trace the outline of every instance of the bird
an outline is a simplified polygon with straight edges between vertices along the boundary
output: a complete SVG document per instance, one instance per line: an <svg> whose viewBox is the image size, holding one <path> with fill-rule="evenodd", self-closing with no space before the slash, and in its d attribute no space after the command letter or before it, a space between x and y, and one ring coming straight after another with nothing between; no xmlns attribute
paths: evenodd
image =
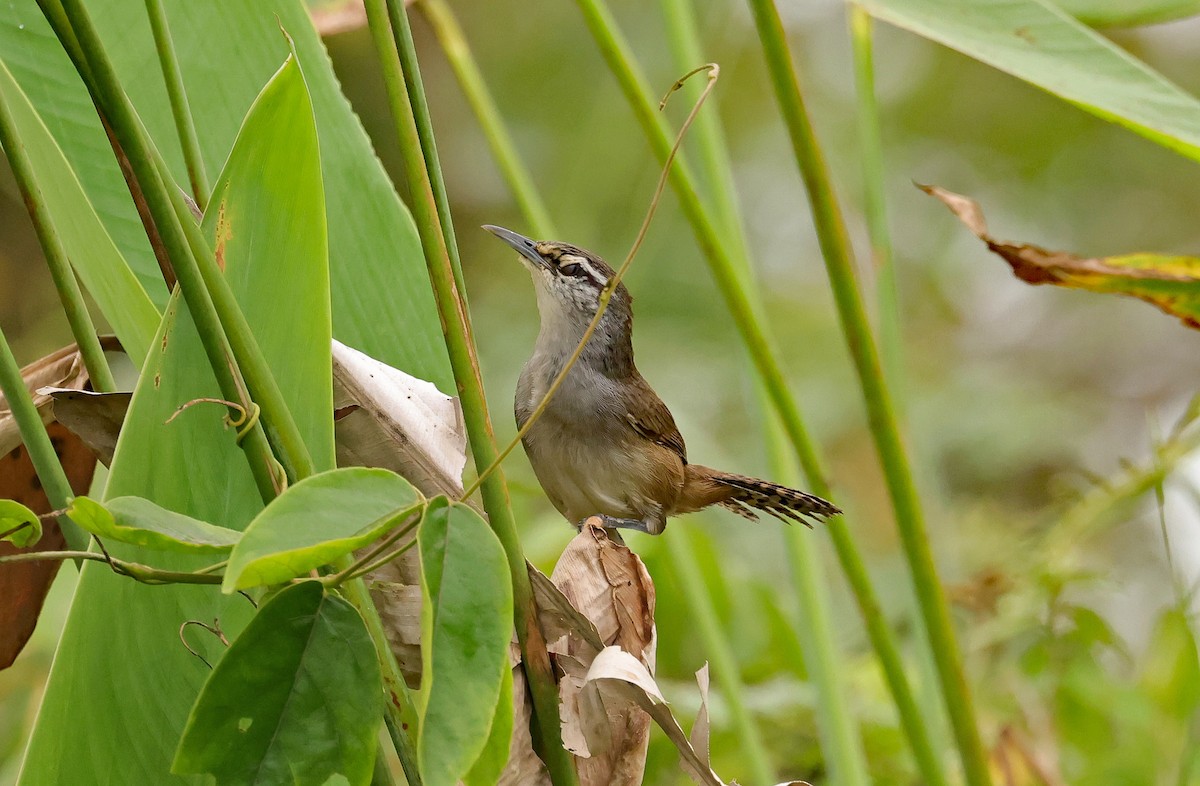
<svg viewBox="0 0 1200 786"><path fill-rule="evenodd" d="M716 505L755 521L760 511L786 522L795 520L808 526L842 512L834 505L818 496L761 479L714 469L689 462L685 443L669 409L635 367L632 340L632 297L623 283L618 283L596 328L555 395L521 440L537 479L554 507L576 527L597 515L605 526L661 535L668 518ZM522 429L577 347L599 308L601 296L615 272L599 255L565 242L537 241L497 225L482 226L514 249L533 279L541 325L534 348L519 377L514 404L517 426Z"/></svg>

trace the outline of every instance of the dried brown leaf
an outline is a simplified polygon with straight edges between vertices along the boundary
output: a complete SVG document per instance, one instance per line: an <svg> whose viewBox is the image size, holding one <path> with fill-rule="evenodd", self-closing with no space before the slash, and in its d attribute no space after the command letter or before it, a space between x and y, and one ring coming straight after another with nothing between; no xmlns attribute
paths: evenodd
<svg viewBox="0 0 1200 786"><path fill-rule="evenodd" d="M46 596L61 563L57 561L9 564L0 571L0 670L10 666L27 642L35 627ZM39 514L49 513L52 509L24 446L17 446L0 457L0 499L14 499ZM46 427L74 494L86 494L94 472L96 457L80 440L59 424L51 423ZM61 550L66 545L57 523L52 518L43 521L43 536L36 545L27 549L19 549L7 542L0 542L0 557L16 553Z"/></svg>
<svg viewBox="0 0 1200 786"><path fill-rule="evenodd" d="M1036 245L998 241L988 233L981 209L973 200L938 187L918 184L918 188L941 201L993 252L1004 259L1017 277L1029 284L1050 284L1104 293L1121 294L1138 298L1154 305L1164 312L1179 317L1188 327L1200 329L1200 258L1141 253L1102 257L1082 257L1066 252L1047 250Z"/></svg>
<svg viewBox="0 0 1200 786"><path fill-rule="evenodd" d="M584 713L603 713L611 716L629 705L635 705L654 719L680 753L682 769L700 786L726 786L696 751L674 717L646 666L627 652L612 645L597 655L587 673L580 701Z"/></svg>
<svg viewBox="0 0 1200 786"><path fill-rule="evenodd" d="M22 368L22 377L47 428L51 442L75 494L86 493L94 473L96 457L80 439L55 422L51 398L37 390L49 385L77 390L86 387L88 376L77 348L73 343ZM47 594L61 562L48 561L9 565L0 571L0 669L7 668L21 651L35 627ZM0 498L17 500L38 514L50 513L52 507L41 485L6 400L0 395ZM21 550L7 542L0 542L0 555L27 552L60 550L66 545L56 521L49 519L43 522L43 536L35 546ZM102 340L105 349L120 349L114 340Z"/></svg>
<svg viewBox="0 0 1200 786"><path fill-rule="evenodd" d="M632 657L647 674L653 668L655 644L653 583L641 560L625 546L611 540L607 531L595 519L586 524L560 557L548 585L536 577L532 579L548 641L562 675L560 684L563 745L575 755L581 786L600 786L604 784L641 784L651 723L649 715L634 703L618 702L607 708L597 695L584 692L588 670L606 645L615 645Z"/></svg>
<svg viewBox="0 0 1200 786"><path fill-rule="evenodd" d="M76 345L71 344L22 368L22 376L44 423L53 422L51 396L35 392L42 388L50 387L82 390L88 381L87 373ZM7 401L0 394L0 454L7 453L22 444L20 434Z"/></svg>
<svg viewBox="0 0 1200 786"><path fill-rule="evenodd" d="M626 547L613 541L597 519L590 519L561 555L550 580L559 588L570 604L594 625L604 646L617 645L642 660L652 670L654 654L654 614L655 594L652 580L640 558ZM572 649L569 654L580 656L579 649Z"/></svg>
<svg viewBox="0 0 1200 786"><path fill-rule="evenodd" d="M37 390L37 394L49 396L52 400L53 415L57 421L83 440L106 466L111 465L119 433L132 399L132 392L105 393L56 387L42 387Z"/></svg>

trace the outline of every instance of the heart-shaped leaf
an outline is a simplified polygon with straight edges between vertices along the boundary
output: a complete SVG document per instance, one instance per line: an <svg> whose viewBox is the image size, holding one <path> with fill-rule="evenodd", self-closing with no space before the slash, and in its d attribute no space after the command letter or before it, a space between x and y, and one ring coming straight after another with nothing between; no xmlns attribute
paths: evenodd
<svg viewBox="0 0 1200 786"><path fill-rule="evenodd" d="M369 783L383 709L378 660L364 622L356 610L342 598L325 592L318 582L305 582L284 589L267 601L215 667L193 706L171 769L176 773L211 773L221 785L284 783L300 786L341 783L352 786Z"/></svg>
<svg viewBox="0 0 1200 786"><path fill-rule="evenodd" d="M274 500L251 522L231 555L223 586L226 593L249 587L285 582L331 562L352 551L367 545L420 511L424 503L423 497L407 480L387 470L351 467L321 473L302 480Z"/></svg>

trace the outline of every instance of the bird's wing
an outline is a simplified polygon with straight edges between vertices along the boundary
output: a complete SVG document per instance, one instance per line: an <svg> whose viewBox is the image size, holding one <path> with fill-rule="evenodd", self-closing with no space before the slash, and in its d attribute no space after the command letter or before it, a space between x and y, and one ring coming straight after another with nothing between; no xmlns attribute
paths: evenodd
<svg viewBox="0 0 1200 786"><path fill-rule="evenodd" d="M626 418L634 430L644 437L675 452L685 464L687 463L686 446L669 409L643 378L638 375L623 388L625 395Z"/></svg>

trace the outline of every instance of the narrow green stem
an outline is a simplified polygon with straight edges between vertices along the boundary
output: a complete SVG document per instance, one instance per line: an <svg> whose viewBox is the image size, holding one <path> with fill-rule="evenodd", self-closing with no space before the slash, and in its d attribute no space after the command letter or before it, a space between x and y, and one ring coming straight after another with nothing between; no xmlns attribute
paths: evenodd
<svg viewBox="0 0 1200 786"><path fill-rule="evenodd" d="M967 782L975 786L991 783L991 779L949 610L938 576L917 491L902 441L893 404L856 281L851 251L842 216L835 200L831 180L805 108L780 18L772 0L750 0L762 46L809 198L843 330L853 358L869 416L869 421L915 586L920 611L932 646L942 691L963 762Z"/></svg>
<svg viewBox="0 0 1200 786"><path fill-rule="evenodd" d="M223 576L192 572L162 570L139 563L125 561L97 552L77 550L29 552L0 556L0 564L20 563L25 562L74 560L102 562L109 565L115 573L131 578L138 582L151 585L182 584L217 585L223 581Z"/></svg>
<svg viewBox="0 0 1200 786"><path fill-rule="evenodd" d="M883 155L873 62L872 19L860 6L850 3L848 7L858 103L857 114L859 130L859 157L862 165L867 226L875 267L878 314L878 332L883 368L893 390L897 391L898 404L902 404L903 380L903 345L901 333L895 263L887 217Z"/></svg>
<svg viewBox="0 0 1200 786"><path fill-rule="evenodd" d="M1144 465L1128 470L1114 483L1097 486L1064 512L1049 528L1042 550L1049 560L1058 561L1077 551L1079 544L1127 511L1134 502L1161 483L1181 461L1200 447L1200 428L1194 428L1177 435L1156 447L1152 456Z"/></svg>
<svg viewBox="0 0 1200 786"><path fill-rule="evenodd" d="M145 0L146 7L159 60L194 199L202 212L205 208L211 193L211 188L200 148L197 134L163 5L161 0Z"/></svg>
<svg viewBox="0 0 1200 786"><path fill-rule="evenodd" d="M429 22L458 81L460 86L480 125L500 172L508 185L528 226L530 235L544 239L559 237L551 216L518 152L497 105L472 54L462 29L448 4L442 0L420 0L415 4Z"/></svg>
<svg viewBox="0 0 1200 786"><path fill-rule="evenodd" d="M743 698L741 675L733 652L718 617L691 543L691 537L686 529L679 529L666 538L673 568L679 580L691 614L691 620L697 627L704 645L704 652L732 716L738 740L753 782L768 784L778 781L765 745Z"/></svg>
<svg viewBox="0 0 1200 786"><path fill-rule="evenodd" d="M23 379L18 365L3 331L0 331L0 389L16 422L24 445L29 454L38 478L53 509L63 511L74 494L64 471ZM90 538L66 515L59 515L57 520L68 545L73 551L84 551L87 547Z"/></svg>
<svg viewBox="0 0 1200 786"><path fill-rule="evenodd" d="M809 533L793 526L780 533L787 541L795 591L801 611L802 632L798 637L804 657L796 661L797 671L806 671L818 691L817 722L832 777L840 784L865 786L869 780L858 726L849 708L846 693L845 659L839 657L820 558ZM701 171L708 186L710 208L721 225L738 272L760 319L764 311L755 291L746 238L737 199L732 167L718 113L710 112L697 120L696 133ZM704 60L690 0L661 0L667 22L668 39L678 68ZM794 464L787 452L786 441L777 420L768 415L763 418L763 431L768 441L772 474L782 482L795 482ZM762 383L756 381L757 395L764 411L770 408L770 400Z"/></svg>
<svg viewBox="0 0 1200 786"><path fill-rule="evenodd" d="M762 384L811 487L816 494L830 498L830 484L776 358L766 338L766 332L734 258L725 245L725 234L701 203L692 175L682 160L672 170L672 185L739 331ZM936 763L923 718L913 696L895 640L870 581L869 576L844 516L825 523L840 563L850 585L897 708L904 729L919 761ZM670 137L654 109L655 104L642 75L635 70L635 61L606 9L596 0L577 0L593 35L658 158L662 161L670 151ZM941 784L940 769L932 768L925 773L930 784Z"/></svg>
<svg viewBox="0 0 1200 786"><path fill-rule="evenodd" d="M367 0L366 7L370 31L384 76L407 176L412 209L419 233L463 410L475 464L479 468L491 466L498 454L480 378L467 315L440 219L439 212L409 93L390 29L386 0ZM506 552L514 591L514 621L530 686L540 747L555 786L578 783L571 757L562 746L559 728L558 695L543 636L538 624L535 604L502 470L495 471L482 485L482 495L489 522Z"/></svg>
<svg viewBox="0 0 1200 786"><path fill-rule="evenodd" d="M390 547L405 535L409 533L421 523L423 517L418 514L413 520L389 533L367 552L350 563L346 567L335 574L325 577L324 582L327 586L337 586L347 579L369 572L377 567L373 565L374 561ZM364 571L364 566L373 566L368 569Z"/></svg>
<svg viewBox="0 0 1200 786"><path fill-rule="evenodd" d="M465 287L445 182L436 145L432 122L406 8L408 2L393 2L389 0L386 4L393 37L407 91L421 149L438 213L440 226L458 290L465 293Z"/></svg>
<svg viewBox="0 0 1200 786"><path fill-rule="evenodd" d="M46 204L23 143L17 134L10 108L0 101L0 145L5 151L45 256L53 280L72 332L94 389L99 392L112 392L116 390L116 384L104 354L78 282L71 267L65 247L46 211Z"/></svg>

